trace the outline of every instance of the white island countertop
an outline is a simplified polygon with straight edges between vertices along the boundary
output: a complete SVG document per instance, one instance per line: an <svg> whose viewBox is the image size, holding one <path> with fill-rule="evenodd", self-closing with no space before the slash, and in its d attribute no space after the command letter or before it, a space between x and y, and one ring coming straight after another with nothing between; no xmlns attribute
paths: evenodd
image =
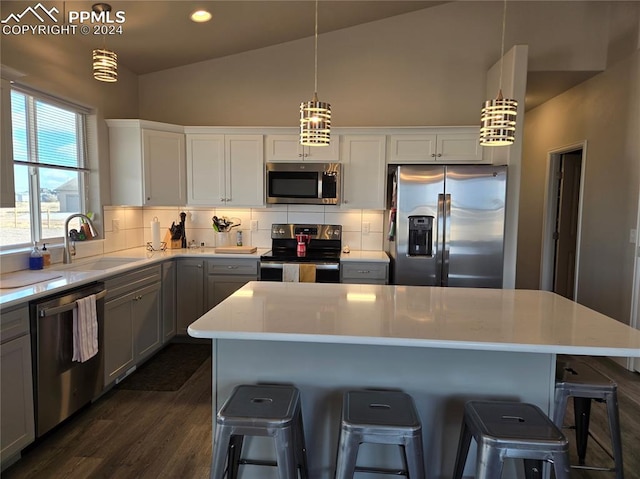
<svg viewBox="0 0 640 479"><path fill-rule="evenodd" d="M366 285L251 282L190 325L188 331L192 337L205 338L399 346L517 352L640 357L640 332L602 314L553 293L543 291Z"/></svg>

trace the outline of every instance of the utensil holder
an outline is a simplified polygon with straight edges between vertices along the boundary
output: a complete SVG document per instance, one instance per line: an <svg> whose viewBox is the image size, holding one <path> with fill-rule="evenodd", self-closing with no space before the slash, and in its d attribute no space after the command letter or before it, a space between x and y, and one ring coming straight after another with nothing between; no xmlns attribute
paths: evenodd
<svg viewBox="0 0 640 479"><path fill-rule="evenodd" d="M215 235L216 246L219 247L226 247L231 245L230 238L230 233L228 232L216 232Z"/></svg>

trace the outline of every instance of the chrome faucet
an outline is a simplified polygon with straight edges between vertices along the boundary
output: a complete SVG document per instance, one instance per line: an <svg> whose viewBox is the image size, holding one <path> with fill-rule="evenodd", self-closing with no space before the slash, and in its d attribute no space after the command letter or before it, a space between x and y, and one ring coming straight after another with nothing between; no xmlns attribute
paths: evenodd
<svg viewBox="0 0 640 479"><path fill-rule="evenodd" d="M70 220L74 218L81 218L87 221L92 235L95 236L97 232L90 218L86 215L79 213L70 215L65 221L64 226L64 240L63 263L68 264L72 262L72 256L75 256L76 252L75 247L75 241L70 241L69 236L69 231L68 229Z"/></svg>

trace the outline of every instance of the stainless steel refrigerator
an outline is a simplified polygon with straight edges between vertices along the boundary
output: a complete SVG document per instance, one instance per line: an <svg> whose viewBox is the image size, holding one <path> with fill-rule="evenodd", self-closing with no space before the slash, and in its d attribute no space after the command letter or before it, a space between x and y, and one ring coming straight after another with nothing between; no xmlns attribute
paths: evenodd
<svg viewBox="0 0 640 479"><path fill-rule="evenodd" d="M502 288L503 274L503 257L507 166L481 165L440 166L436 165L403 165L390 168L389 208L387 228L388 252L391 258L391 280L393 284L411 285Z"/></svg>

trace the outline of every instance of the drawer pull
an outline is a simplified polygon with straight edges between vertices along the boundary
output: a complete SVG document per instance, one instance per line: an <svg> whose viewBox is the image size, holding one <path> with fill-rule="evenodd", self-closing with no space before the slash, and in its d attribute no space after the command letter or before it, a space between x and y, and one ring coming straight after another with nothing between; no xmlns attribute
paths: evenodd
<svg viewBox="0 0 640 479"><path fill-rule="evenodd" d="M358 270L357 272L361 274L368 274L371 272L368 270Z"/></svg>
<svg viewBox="0 0 640 479"><path fill-rule="evenodd" d="M234 266L231 265L227 266L227 269L229 269L233 270L238 269L238 266Z"/></svg>

